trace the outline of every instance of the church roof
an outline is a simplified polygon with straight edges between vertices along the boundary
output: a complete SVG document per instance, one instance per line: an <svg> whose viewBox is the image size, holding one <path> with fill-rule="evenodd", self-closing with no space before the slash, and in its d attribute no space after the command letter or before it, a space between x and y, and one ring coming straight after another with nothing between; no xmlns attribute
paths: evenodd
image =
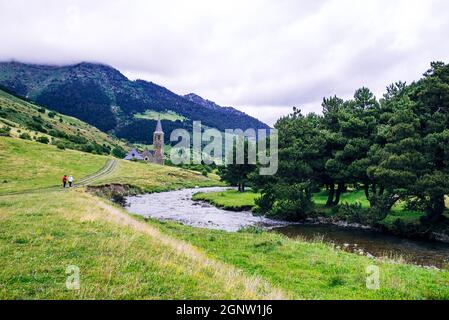
<svg viewBox="0 0 449 320"><path fill-rule="evenodd" d="M156 128L155 133L164 133L163 131L161 121L159 117Z"/></svg>
<svg viewBox="0 0 449 320"><path fill-rule="evenodd" d="M132 149L124 159L125 160L144 160L144 159L140 153L135 149Z"/></svg>

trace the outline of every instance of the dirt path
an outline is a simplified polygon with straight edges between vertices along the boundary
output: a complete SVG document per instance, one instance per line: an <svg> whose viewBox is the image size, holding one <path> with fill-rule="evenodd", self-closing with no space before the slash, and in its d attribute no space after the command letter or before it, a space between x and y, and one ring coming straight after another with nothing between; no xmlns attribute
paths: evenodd
<svg viewBox="0 0 449 320"><path fill-rule="evenodd" d="M115 159L109 159L106 163L100 170L93 174L88 176L81 179L75 183L74 188L84 187L114 172L118 165L118 161ZM30 189L19 191L0 194L0 197L5 196L34 193L45 192L64 191L64 189L59 185L55 186L47 187L35 189Z"/></svg>

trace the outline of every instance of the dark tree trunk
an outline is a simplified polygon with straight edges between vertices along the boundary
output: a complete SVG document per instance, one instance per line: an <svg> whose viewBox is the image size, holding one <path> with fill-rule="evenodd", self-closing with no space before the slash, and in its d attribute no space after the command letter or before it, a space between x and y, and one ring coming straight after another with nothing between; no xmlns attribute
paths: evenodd
<svg viewBox="0 0 449 320"><path fill-rule="evenodd" d="M369 200L370 196L369 191L369 186L370 185L366 184L364 186L365 195L368 200Z"/></svg>
<svg viewBox="0 0 449 320"><path fill-rule="evenodd" d="M245 184L243 181L241 184L241 192L245 192Z"/></svg>
<svg viewBox="0 0 449 320"><path fill-rule="evenodd" d="M440 196L435 196L430 198L430 202L428 206L427 212L427 216L425 218L426 221L431 223L438 222L442 217L444 213L445 207L445 199L444 195L438 195Z"/></svg>
<svg viewBox="0 0 449 320"><path fill-rule="evenodd" d="M332 183L327 187L328 193L328 199L326 205L326 207L332 207L334 204L335 189L335 185Z"/></svg>
<svg viewBox="0 0 449 320"><path fill-rule="evenodd" d="M372 189L373 192L376 196L377 194L377 185L374 183L373 182Z"/></svg>
<svg viewBox="0 0 449 320"><path fill-rule="evenodd" d="M383 195L385 191L385 189L383 185L381 185L379 191L379 195Z"/></svg>
<svg viewBox="0 0 449 320"><path fill-rule="evenodd" d="M338 189L337 187L336 195L334 203L335 206L339 205L341 197L341 193L344 191L345 187L345 185L340 183L339 185L338 183Z"/></svg>

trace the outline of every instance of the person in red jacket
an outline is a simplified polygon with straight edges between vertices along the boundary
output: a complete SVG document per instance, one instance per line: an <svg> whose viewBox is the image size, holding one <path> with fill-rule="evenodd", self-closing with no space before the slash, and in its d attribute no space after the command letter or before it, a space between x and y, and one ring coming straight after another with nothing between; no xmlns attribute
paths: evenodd
<svg viewBox="0 0 449 320"><path fill-rule="evenodd" d="M62 179L63 184L63 188L66 188L68 177L67 179L67 175L64 175Z"/></svg>

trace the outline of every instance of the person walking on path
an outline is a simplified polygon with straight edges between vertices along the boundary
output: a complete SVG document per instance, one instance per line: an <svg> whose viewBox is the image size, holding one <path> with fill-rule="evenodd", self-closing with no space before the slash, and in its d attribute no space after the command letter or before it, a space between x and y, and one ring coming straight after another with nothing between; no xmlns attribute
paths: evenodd
<svg viewBox="0 0 449 320"><path fill-rule="evenodd" d="M62 179L63 184L63 188L66 188L68 177L67 179L67 175L64 175Z"/></svg>
<svg viewBox="0 0 449 320"><path fill-rule="evenodd" d="M69 176L68 180L69 184L69 187L72 188L74 180L73 176Z"/></svg>

